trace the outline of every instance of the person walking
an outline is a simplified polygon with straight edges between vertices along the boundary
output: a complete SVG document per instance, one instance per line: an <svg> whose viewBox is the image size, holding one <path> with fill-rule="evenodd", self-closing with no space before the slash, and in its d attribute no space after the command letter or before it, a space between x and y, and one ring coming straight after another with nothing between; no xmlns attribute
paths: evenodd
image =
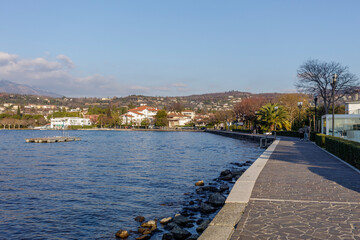
<svg viewBox="0 0 360 240"><path fill-rule="evenodd" d="M299 135L300 141L303 141L304 137L304 128L300 127L302 128L299 128L298 133L299 131Z"/></svg>
<svg viewBox="0 0 360 240"><path fill-rule="evenodd" d="M304 130L304 141L308 141L309 139L309 127L305 125Z"/></svg>

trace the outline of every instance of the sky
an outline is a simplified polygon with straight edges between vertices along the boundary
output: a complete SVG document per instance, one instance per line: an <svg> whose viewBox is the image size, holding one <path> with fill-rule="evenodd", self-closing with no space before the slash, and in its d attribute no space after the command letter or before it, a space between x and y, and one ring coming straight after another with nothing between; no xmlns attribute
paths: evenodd
<svg viewBox="0 0 360 240"><path fill-rule="evenodd" d="M70 97L120 97L135 94L154 96L179 96L235 90L255 93L270 92L297 92L294 86L297 70L301 64L310 59L317 59L321 61L334 61L349 67L349 71L360 77L360 1L356 0L247 0L216 0L141 0L103 0L63 0L59 1L37 0L0 0L0 80L7 80L40 88Z"/></svg>

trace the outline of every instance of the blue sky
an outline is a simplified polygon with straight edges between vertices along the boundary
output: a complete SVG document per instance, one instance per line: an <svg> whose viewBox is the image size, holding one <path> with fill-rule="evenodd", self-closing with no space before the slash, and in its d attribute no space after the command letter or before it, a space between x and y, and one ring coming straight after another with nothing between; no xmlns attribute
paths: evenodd
<svg viewBox="0 0 360 240"><path fill-rule="evenodd" d="M233 1L190 0L174 1L80 1L0 0L0 78L39 87L68 96L126 96L132 94L140 94L156 96L176 96L234 90L255 92L295 92L296 71L303 62L309 59L338 62L349 67L351 72L359 76L360 38L360 1L351 0L337 1L333 0Z"/></svg>

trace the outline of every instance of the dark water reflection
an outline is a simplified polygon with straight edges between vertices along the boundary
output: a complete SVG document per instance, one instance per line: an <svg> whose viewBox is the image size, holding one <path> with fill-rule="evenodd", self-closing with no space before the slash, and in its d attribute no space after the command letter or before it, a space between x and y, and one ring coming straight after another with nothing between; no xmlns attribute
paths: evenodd
<svg viewBox="0 0 360 240"><path fill-rule="evenodd" d="M262 152L254 143L236 140L206 133L184 132L131 132L109 131L69 131L70 135L83 138L80 142L44 144L25 143L25 138L61 135L59 131L16 131L0 130L0 239L112 239L119 228L134 229L139 225L132 219L138 215L144 215L147 219L172 216L180 210L185 199L184 193L194 190L194 181L203 179L208 182L215 177L233 161L241 162L257 158ZM172 206L160 206L165 203Z"/></svg>

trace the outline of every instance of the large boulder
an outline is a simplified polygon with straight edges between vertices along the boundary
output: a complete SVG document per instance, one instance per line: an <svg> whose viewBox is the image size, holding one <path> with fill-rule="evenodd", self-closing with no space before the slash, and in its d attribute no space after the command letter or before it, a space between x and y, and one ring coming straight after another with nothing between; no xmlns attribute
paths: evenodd
<svg viewBox="0 0 360 240"><path fill-rule="evenodd" d="M200 212L205 213L203 214L208 214L216 211L216 209L210 205L205 203L201 203L200 206Z"/></svg>
<svg viewBox="0 0 360 240"><path fill-rule="evenodd" d="M226 198L221 194L219 193L213 193L215 194L211 194L208 200L209 203L213 206L219 207L220 206L224 205L225 203Z"/></svg>
<svg viewBox="0 0 360 240"><path fill-rule="evenodd" d="M223 192L229 189L229 186L226 184L222 184L219 189L220 189L220 192Z"/></svg>
<svg viewBox="0 0 360 240"><path fill-rule="evenodd" d="M225 170L221 172L221 176L225 176L232 173L231 172L230 170Z"/></svg>
<svg viewBox="0 0 360 240"><path fill-rule="evenodd" d="M218 192L218 189L214 186L205 186L201 188L203 191Z"/></svg>
<svg viewBox="0 0 360 240"><path fill-rule="evenodd" d="M168 223L168 224L164 226L164 229L170 231L168 230L172 230L175 226L179 226L173 222L172 222Z"/></svg>
<svg viewBox="0 0 360 240"><path fill-rule="evenodd" d="M174 217L173 222L178 225L180 226L184 226L188 223L193 222L194 221L189 218L182 215L177 215L179 216Z"/></svg>
<svg viewBox="0 0 360 240"><path fill-rule="evenodd" d="M164 235L163 233L162 240L173 240L173 235L170 233L165 233Z"/></svg>
<svg viewBox="0 0 360 240"><path fill-rule="evenodd" d="M183 229L178 226L176 226L170 231L174 238L174 239L179 240L184 240L188 237L191 236L191 233L186 230Z"/></svg>
<svg viewBox="0 0 360 240"><path fill-rule="evenodd" d="M157 224L155 220L151 220L149 221L142 224L141 223L141 227L146 228L152 228L157 226Z"/></svg>
<svg viewBox="0 0 360 240"><path fill-rule="evenodd" d="M116 232L115 236L118 238L125 239L128 237L129 237L129 235L128 231L124 230L118 230L120 231Z"/></svg>
<svg viewBox="0 0 360 240"><path fill-rule="evenodd" d="M233 176L231 173L227 175L221 177L222 180L227 181L231 181L233 177Z"/></svg>
<svg viewBox="0 0 360 240"><path fill-rule="evenodd" d="M204 220L196 229L196 230L198 233L202 233L208 226L210 222L210 220Z"/></svg>

